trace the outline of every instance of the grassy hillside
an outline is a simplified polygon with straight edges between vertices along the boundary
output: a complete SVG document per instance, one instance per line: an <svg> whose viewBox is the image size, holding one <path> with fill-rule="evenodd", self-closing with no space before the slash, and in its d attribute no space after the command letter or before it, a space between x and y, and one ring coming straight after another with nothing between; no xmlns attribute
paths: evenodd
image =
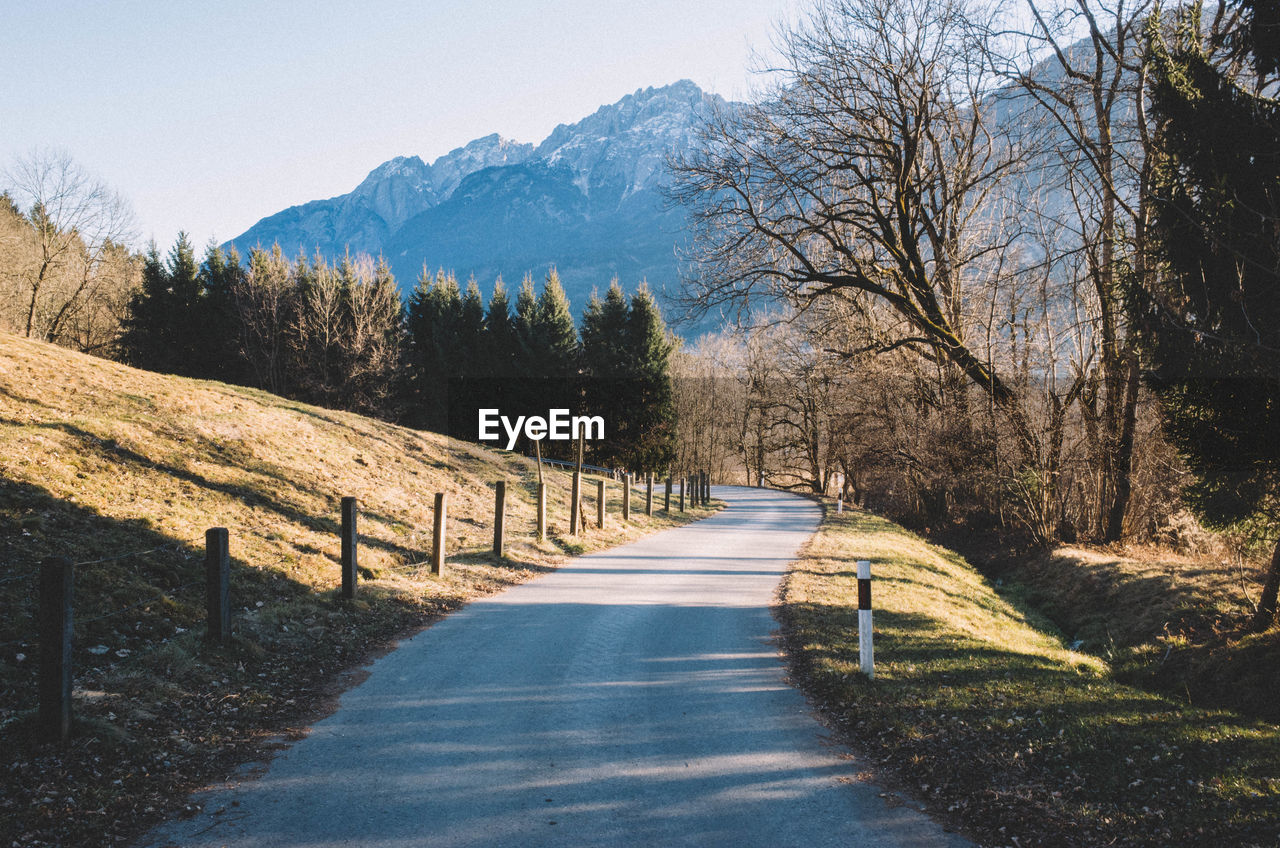
<svg viewBox="0 0 1280 848"><path fill-rule="evenodd" d="M1035 619L952 552L931 545L887 520L853 510L840 516L830 513L784 585L779 607L796 676L868 764L897 790L886 794L887 803L911 803L949 820L987 845L1062 846L1277 845L1280 827L1280 727L1226 712L1190 707L1181 699L1149 693L1118 681L1101 658L1068 650L1048 622ZM871 682L858 673L857 589L854 561L872 560L877 678Z"/></svg>
<svg viewBox="0 0 1280 848"><path fill-rule="evenodd" d="M566 540L569 476L549 471L549 542L533 541L535 466L524 458L228 385L151 374L9 335L0 335L0 775L0 844L105 844L161 816L184 787L219 774L281 734L305 726L343 685L341 674L407 630L469 599L551 569L566 553L608 546L704 513L644 518L639 490L632 524L621 526L619 484L609 483L611 526ZM29 734L35 701L35 575L43 556L65 556L78 563L75 588L76 735L65 752L34 744ZM203 647L203 532L214 525L230 529L235 638L225 651ZM362 583L355 603L338 599L340 502L345 495L359 498ZM432 578L428 564L433 497L438 490L449 493L448 565L443 578ZM493 481L508 480L507 558L492 557ZM586 487L586 515L595 516L593 480Z"/></svg>
<svg viewBox="0 0 1280 848"><path fill-rule="evenodd" d="M1261 584L1266 562L1238 563L1219 557L1181 557L1167 551L1136 548L1123 551L1104 551L1062 547L1022 563L1008 574L1027 601L1045 613L1079 649L1104 657L1123 679L1190 699L1195 703L1223 706L1276 723L1280 718L1280 626L1258 634L1248 631L1257 589Z"/></svg>

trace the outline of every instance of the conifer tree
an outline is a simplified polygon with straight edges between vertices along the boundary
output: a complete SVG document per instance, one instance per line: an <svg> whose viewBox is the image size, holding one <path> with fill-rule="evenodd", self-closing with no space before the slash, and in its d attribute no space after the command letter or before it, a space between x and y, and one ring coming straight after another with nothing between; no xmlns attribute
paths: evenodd
<svg viewBox="0 0 1280 848"><path fill-rule="evenodd" d="M247 379L247 373L240 346L240 329L235 303L235 291L243 284L245 273L238 251L233 247L225 253L218 245L210 243L200 270L203 301L201 324L204 340L204 364L202 376L227 382L240 383Z"/></svg>
<svg viewBox="0 0 1280 848"><path fill-rule="evenodd" d="M505 380L515 378L517 373L518 352L515 321L511 313L510 301L502 277L498 276L485 315L485 336L487 348L487 371L491 376Z"/></svg>
<svg viewBox="0 0 1280 848"><path fill-rule="evenodd" d="M488 364L484 355L485 341L485 309L477 281L471 278L461 299L457 323L454 329L454 365L449 377L449 397L450 433L460 438L475 439L477 435L477 409L484 404L484 384Z"/></svg>
<svg viewBox="0 0 1280 848"><path fill-rule="evenodd" d="M622 462L634 433L633 381L636 375L633 353L628 344L629 310L625 294L615 277L604 299L594 293L584 313L581 328L581 357L583 404L589 414L603 416L605 423L605 438L591 446L594 460L603 465L613 465Z"/></svg>
<svg viewBox="0 0 1280 848"><path fill-rule="evenodd" d="M460 358L456 343L462 305L456 278L442 269L433 277L424 269L411 296L406 313L405 387L404 392L406 420L412 425L447 433L448 423L448 380L456 371Z"/></svg>
<svg viewBox="0 0 1280 848"><path fill-rule="evenodd" d="M190 242L185 232L180 233L166 260L162 261L153 242L144 263L141 289L131 298L121 340L121 353L126 362L150 370L186 376L202 376L204 327L201 314L201 288L200 271Z"/></svg>
<svg viewBox="0 0 1280 848"><path fill-rule="evenodd" d="M1203 39L1198 6L1184 12L1173 44L1160 37L1158 20L1152 24L1151 98L1159 153L1152 176L1157 254L1167 271L1151 290L1134 290L1154 386L1165 414L1167 432L1185 458L1194 478L1187 491L1188 503L1213 525L1263 521L1274 538L1280 531L1280 289L1280 102L1260 94L1280 83L1280 42L1274 5L1244 1L1238 25L1226 41L1253 64L1252 73L1231 74L1230 64L1215 62ZM1280 541L1276 541L1268 574L1252 625L1261 630L1275 622L1280 584Z"/></svg>
<svg viewBox="0 0 1280 848"><path fill-rule="evenodd" d="M485 378L482 382L483 406L504 409L514 409L520 395L520 370L521 365L515 324L504 282L500 275L496 281L485 317L483 349L480 359L483 363Z"/></svg>
<svg viewBox="0 0 1280 848"><path fill-rule="evenodd" d="M674 396L671 374L671 357L675 346L669 336L657 304L647 286L643 282L631 300L625 335L632 375L632 392L629 407L633 412L630 422L630 438L622 460L629 469L659 473L668 469L675 458L676 425Z"/></svg>
<svg viewBox="0 0 1280 848"><path fill-rule="evenodd" d="M160 370L163 354L170 341L168 329L172 309L168 275L156 244L151 241L143 262L140 288L130 299L119 345L123 361L134 366L151 370Z"/></svg>

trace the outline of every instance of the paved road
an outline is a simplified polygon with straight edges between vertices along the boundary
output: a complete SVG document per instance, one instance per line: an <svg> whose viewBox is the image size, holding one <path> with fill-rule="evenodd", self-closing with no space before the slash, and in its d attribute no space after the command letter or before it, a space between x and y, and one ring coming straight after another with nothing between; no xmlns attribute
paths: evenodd
<svg viewBox="0 0 1280 848"><path fill-rule="evenodd" d="M806 499L775 492L717 486L728 508L714 517L599 554L583 556L555 573L469 606L429 628L374 664L368 680L342 697L341 708L274 761L265 775L204 794L202 815L158 829L141 843L150 846L611 846L963 846L913 809L887 807L873 786L849 781L856 768L813 719L802 696L785 684L768 607L784 568L817 525L820 510Z"/></svg>

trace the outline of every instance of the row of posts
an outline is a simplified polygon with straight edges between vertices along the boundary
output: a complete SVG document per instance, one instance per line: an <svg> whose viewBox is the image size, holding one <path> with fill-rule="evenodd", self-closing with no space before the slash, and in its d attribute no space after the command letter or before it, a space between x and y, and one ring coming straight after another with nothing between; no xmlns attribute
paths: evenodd
<svg viewBox="0 0 1280 848"><path fill-rule="evenodd" d="M65 743L71 728L72 652L74 565L64 557L48 557L42 562L39 580L39 619L38 724L41 737ZM206 639L210 644L225 645L231 632L229 529L216 526L205 531L205 587L207 618ZM354 599L358 580L357 499L345 496L341 502L341 598ZM435 493L433 539L430 562L432 575L442 575L445 559L446 493ZM705 472L679 480L679 510L684 512L687 486L694 504L709 502L709 478ZM495 515L492 547L496 556L504 556L505 481L495 483ZM581 473L573 473L570 533L577 536L581 529ZM537 534L540 542L546 539L546 483L537 484ZM606 482L597 480L597 526L606 527ZM623 488L622 519L630 522L632 477L628 474ZM645 514L652 517L654 506L654 474L646 475ZM667 477L665 509L670 512L673 478Z"/></svg>

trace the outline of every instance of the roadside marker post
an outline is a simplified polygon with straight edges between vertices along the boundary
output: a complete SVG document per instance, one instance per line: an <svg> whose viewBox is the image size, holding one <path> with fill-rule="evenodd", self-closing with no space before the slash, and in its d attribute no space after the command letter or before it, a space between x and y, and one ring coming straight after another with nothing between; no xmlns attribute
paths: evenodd
<svg viewBox="0 0 1280 848"><path fill-rule="evenodd" d="M874 679L874 669L870 561L861 559L857 564L859 639L859 647L861 671L870 679Z"/></svg>

